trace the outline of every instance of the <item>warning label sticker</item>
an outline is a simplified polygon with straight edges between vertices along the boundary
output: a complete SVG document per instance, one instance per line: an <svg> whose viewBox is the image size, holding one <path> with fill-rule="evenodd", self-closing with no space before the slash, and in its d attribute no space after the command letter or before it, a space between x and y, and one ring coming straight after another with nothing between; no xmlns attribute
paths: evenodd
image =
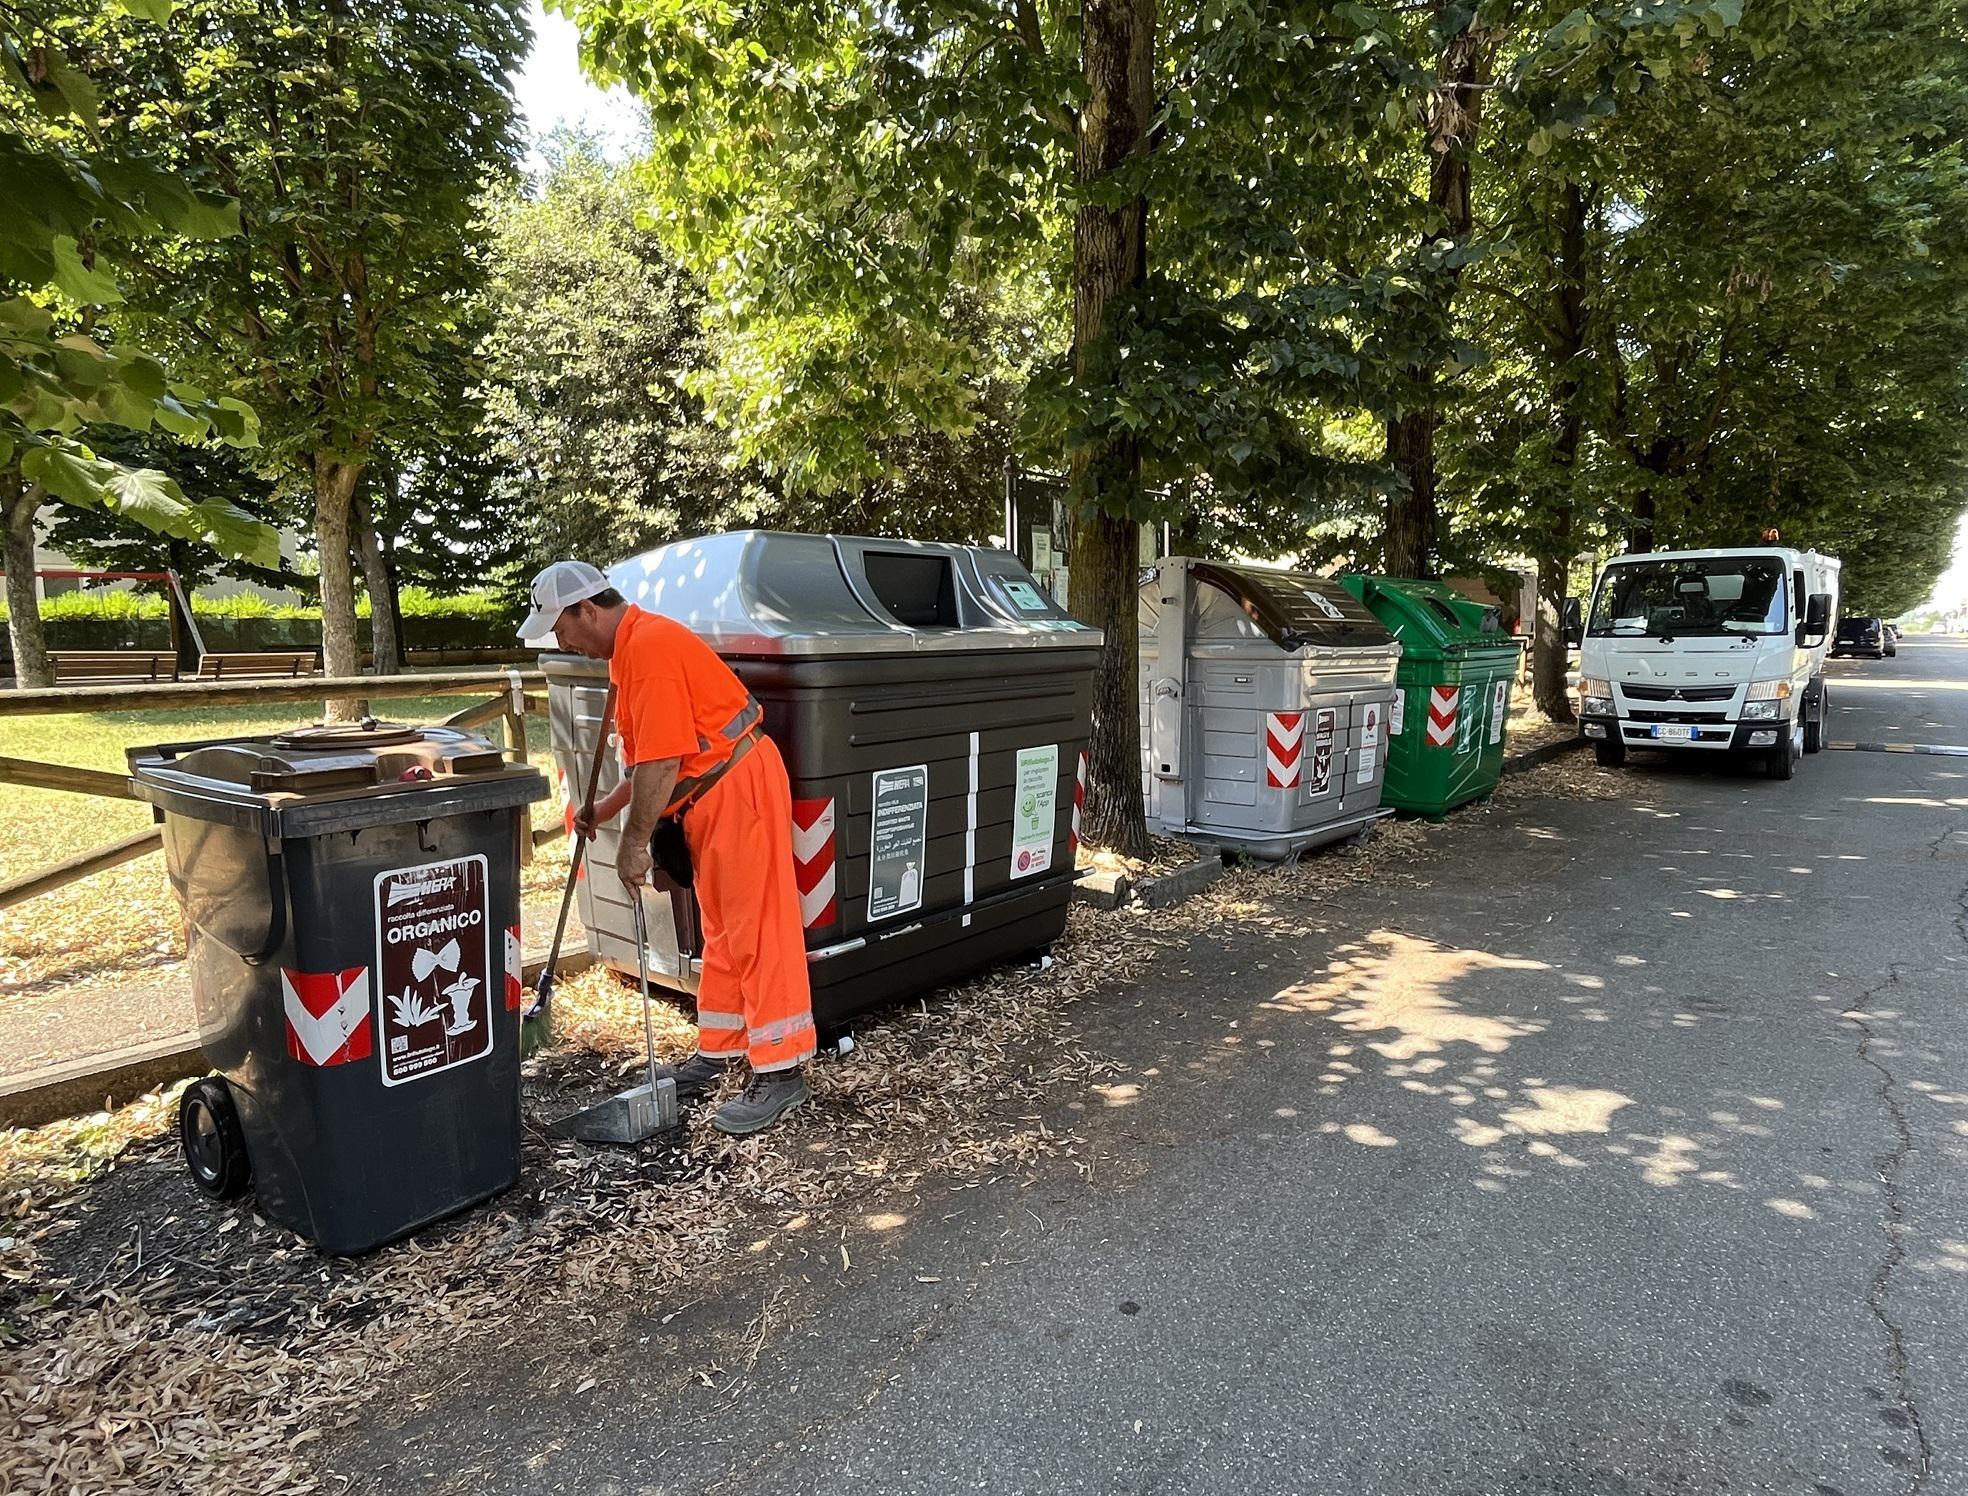
<svg viewBox="0 0 1968 1496"><path fill-rule="evenodd" d="M1405 691L1398 689L1391 704L1388 729L1390 736L1400 736L1403 732L1404 721Z"/></svg>
<svg viewBox="0 0 1968 1496"><path fill-rule="evenodd" d="M1382 709L1380 702L1367 703L1363 709L1361 742L1361 746L1367 748L1377 747L1381 741Z"/></svg>
<svg viewBox="0 0 1968 1496"><path fill-rule="evenodd" d="M493 961L488 912L488 861L481 855L383 872L375 878L374 895L379 997L379 1054L384 1084L393 1086L429 1076L489 1054L492 1047Z"/></svg>
<svg viewBox="0 0 1968 1496"><path fill-rule="evenodd" d="M1050 866L1056 817L1059 759L1057 744L1017 750L1013 810L1013 833L1010 876L1015 879L1043 872Z"/></svg>
<svg viewBox="0 0 1968 1496"><path fill-rule="evenodd" d="M1493 693L1491 716L1487 742L1493 746L1501 741L1504 733L1508 711L1508 701L1509 683L1507 679L1495 681Z"/></svg>

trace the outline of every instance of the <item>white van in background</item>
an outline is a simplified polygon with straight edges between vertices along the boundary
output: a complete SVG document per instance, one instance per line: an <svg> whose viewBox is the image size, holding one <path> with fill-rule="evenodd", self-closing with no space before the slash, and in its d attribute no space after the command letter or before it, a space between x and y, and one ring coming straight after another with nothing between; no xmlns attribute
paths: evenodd
<svg viewBox="0 0 1968 1496"><path fill-rule="evenodd" d="M1828 707L1822 672L1838 604L1840 562L1835 557L1774 547L1641 553L1612 559L1598 577L1580 648L1580 730L1593 743L1601 765L1619 766L1633 748L1756 754L1771 778L1790 779L1801 756L1823 747Z"/></svg>

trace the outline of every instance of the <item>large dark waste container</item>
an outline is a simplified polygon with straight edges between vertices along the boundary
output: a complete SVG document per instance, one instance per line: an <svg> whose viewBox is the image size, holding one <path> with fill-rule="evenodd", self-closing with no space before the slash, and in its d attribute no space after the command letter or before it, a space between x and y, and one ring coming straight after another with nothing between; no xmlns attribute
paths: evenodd
<svg viewBox="0 0 1968 1496"><path fill-rule="evenodd" d="M518 853L528 803L548 795L546 780L481 738L458 730L369 721L275 735L131 749L131 788L161 820L169 878L182 903L201 1044L217 1074L188 1088L181 1111L187 1162L198 1185L218 1199L240 1194L251 1180L263 1213L338 1254L360 1253L513 1185L519 1173L518 1042L521 994Z"/></svg>
<svg viewBox="0 0 1968 1496"><path fill-rule="evenodd" d="M1059 610L1014 556L995 548L748 530L670 545L612 566L607 575L632 603L683 622L711 644L753 693L787 765L793 800L794 844L815 1016L825 1028L884 1003L934 990L993 963L1046 947L1063 931L1074 881L1076 806L1101 634ZM606 696L607 668L601 661L544 655L557 759L569 785L584 786ZM619 971L636 972L632 909L614 869L620 821L597 829L580 908L594 952ZM689 899L645 892L651 979L694 994L699 976ZM603 756L603 789L621 773L614 753Z"/></svg>
<svg viewBox="0 0 1968 1496"><path fill-rule="evenodd" d="M1476 603L1442 582L1350 574L1339 579L1401 642L1403 653L1397 679L1401 692L1390 742L1383 801L1392 808L1439 819L1456 806L1492 794L1501 778L1511 689L1520 656L1518 641L1504 629L1498 607Z"/></svg>

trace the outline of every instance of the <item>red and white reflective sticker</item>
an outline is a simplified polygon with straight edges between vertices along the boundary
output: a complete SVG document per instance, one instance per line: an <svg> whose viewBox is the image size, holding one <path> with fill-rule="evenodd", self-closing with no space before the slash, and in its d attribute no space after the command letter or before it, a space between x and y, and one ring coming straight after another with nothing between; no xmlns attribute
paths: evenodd
<svg viewBox="0 0 1968 1496"><path fill-rule="evenodd" d="M802 927L809 930L830 926L838 917L836 852L835 845L835 801L831 798L819 799L797 799L792 802L795 875L800 896Z"/></svg>
<svg viewBox="0 0 1968 1496"><path fill-rule="evenodd" d="M315 1068L335 1066L370 1057L373 1047L368 967L355 967L338 972L312 973L282 968L281 979L289 1056Z"/></svg>
<svg viewBox="0 0 1968 1496"><path fill-rule="evenodd" d="M1459 705L1459 687L1435 685L1430 688L1429 717L1426 733L1426 742L1432 746L1447 746L1455 740Z"/></svg>
<svg viewBox="0 0 1968 1496"><path fill-rule="evenodd" d="M523 962L521 926L516 924L506 928L504 938L505 1004L507 1011L519 1011L523 1004Z"/></svg>
<svg viewBox="0 0 1968 1496"><path fill-rule="evenodd" d="M1083 750L1078 756L1073 808L1071 822L1071 833L1069 857L1075 856L1079 845L1086 789L1088 754Z"/></svg>
<svg viewBox="0 0 1968 1496"><path fill-rule="evenodd" d="M1267 713L1265 754L1268 787L1281 789L1296 788L1299 783L1305 724L1303 712Z"/></svg>

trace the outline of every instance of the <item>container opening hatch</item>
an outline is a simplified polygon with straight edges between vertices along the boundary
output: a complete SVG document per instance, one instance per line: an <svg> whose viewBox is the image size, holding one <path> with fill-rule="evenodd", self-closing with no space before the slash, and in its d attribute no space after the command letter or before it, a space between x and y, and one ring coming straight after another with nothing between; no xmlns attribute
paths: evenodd
<svg viewBox="0 0 1968 1496"><path fill-rule="evenodd" d="M900 623L913 628L956 628L960 624L951 558L946 554L868 550L860 556L863 573L881 606Z"/></svg>

